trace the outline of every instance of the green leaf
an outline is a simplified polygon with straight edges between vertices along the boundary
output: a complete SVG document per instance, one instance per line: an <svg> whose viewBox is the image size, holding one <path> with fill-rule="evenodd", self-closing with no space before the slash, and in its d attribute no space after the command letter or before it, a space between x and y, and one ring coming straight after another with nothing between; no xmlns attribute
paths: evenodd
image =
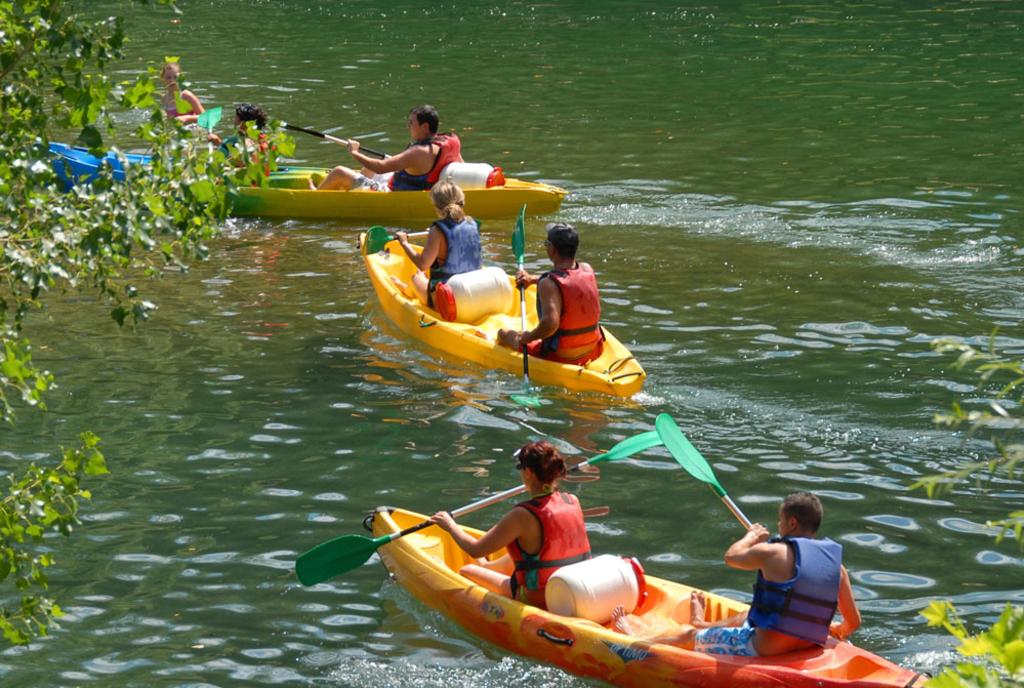
<svg viewBox="0 0 1024 688"><path fill-rule="evenodd" d="M122 102L125 107L134 108L145 108L150 107L156 104L154 97L155 87L151 79L145 78L139 78L131 87L126 90L122 98Z"/></svg>
<svg viewBox="0 0 1024 688"><path fill-rule="evenodd" d="M105 459L102 453L94 451L87 461L85 468L86 475L94 476L106 474L109 472L106 465Z"/></svg>
<svg viewBox="0 0 1024 688"><path fill-rule="evenodd" d="M81 143L86 147L95 155L104 155L103 144L103 139L100 133L96 127L92 125L86 125L82 130L77 139L77 141Z"/></svg>
<svg viewBox="0 0 1024 688"><path fill-rule="evenodd" d="M208 180L201 180L191 184L189 188L196 200L202 203L207 202L215 198L216 190L212 182Z"/></svg>

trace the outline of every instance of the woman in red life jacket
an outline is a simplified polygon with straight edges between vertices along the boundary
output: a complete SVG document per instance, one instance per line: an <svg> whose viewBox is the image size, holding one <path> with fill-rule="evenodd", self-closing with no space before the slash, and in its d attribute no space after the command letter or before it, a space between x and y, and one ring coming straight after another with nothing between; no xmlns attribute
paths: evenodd
<svg viewBox="0 0 1024 688"><path fill-rule="evenodd" d="M179 62L166 62L162 68L160 77L165 87L165 93L162 98L162 107L168 117L174 119L183 124L194 124L205 110L198 97L189 90L180 90L179 81L182 72ZM179 99L185 102L189 108L183 111L179 110Z"/></svg>
<svg viewBox="0 0 1024 688"><path fill-rule="evenodd" d="M560 567L590 558L590 548L580 504L576 496L557 490L557 481L566 474L566 462L556 448L547 441L527 443L516 454L516 467L532 498L517 505L479 539L466 534L447 512L437 512L430 520L451 534L454 541L471 557L484 557L505 547L509 552L497 560L463 566L460 571L462 575L492 591L545 609L545 587L548 579Z"/></svg>
<svg viewBox="0 0 1024 688"><path fill-rule="evenodd" d="M318 186L310 186L316 190L348 190L365 189L382 192L393 191L413 191L428 190L437 182L444 167L451 162L462 162L460 139L453 133L438 134L439 117L435 107L427 105L412 108L407 119L407 126L412 142L401 152L382 160L366 156L360 150L359 142L351 138L348 142L348 152L361 166L360 172L340 165L333 168Z"/></svg>
<svg viewBox="0 0 1024 688"><path fill-rule="evenodd" d="M461 188L452 182L444 181L433 187L429 193L439 220L431 225L426 243L422 251L417 253L409 243L407 233L401 230L395 233L396 238L409 258L419 268L413 277L413 284L420 301L430 307L434 307L432 298L437 285L456 275L482 269L479 229L477 222L466 214L464 208L465 196ZM430 274L429 280L426 273L429 268Z"/></svg>
<svg viewBox="0 0 1024 688"><path fill-rule="evenodd" d="M563 223L548 223L546 249L554 268L537 277L521 269L517 275L517 286L537 285L537 302L538 324L534 329L522 332L502 328L498 333L498 344L517 350L525 351L530 355L569 364L583 365L601 355L603 348L603 336L600 326L600 298L594 271L590 265L576 260L579 237L574 225Z"/></svg>

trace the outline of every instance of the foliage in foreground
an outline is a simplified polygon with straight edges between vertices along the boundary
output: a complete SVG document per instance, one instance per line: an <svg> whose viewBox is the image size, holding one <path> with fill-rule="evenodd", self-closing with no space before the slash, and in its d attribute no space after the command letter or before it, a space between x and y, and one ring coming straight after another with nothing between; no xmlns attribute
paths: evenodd
<svg viewBox="0 0 1024 688"><path fill-rule="evenodd" d="M936 423L953 429L968 426L970 433L989 432L996 455L986 460L968 463L956 469L924 478L911 487L924 488L930 498L949 492L955 485L971 478L987 477L1019 481L1018 467L1024 455L1024 445L1020 440L1024 420L1010 412L1006 406L1018 411L1024 383L1024 362L1007 360L996 353L994 337L988 352L982 352L965 343L951 340L939 340L932 345L939 353L957 353L956 369L972 367L979 376L982 388L990 387L991 399L985 409L967 411L959 404L953 404L952 413L936 415ZM958 652L965 657L981 659L985 662L959 662L927 682L930 688L992 688L1024 686L1024 608L1008 604L995 624L978 634L971 636L950 601L934 601L922 613L930 627L943 627L959 641ZM1010 533L1024 550L1024 511L1013 511L1003 520L987 524L999 528L997 543Z"/></svg>
<svg viewBox="0 0 1024 688"><path fill-rule="evenodd" d="M930 627L942 626L961 642L957 648L960 654L969 658L986 658L994 667L974 662L960 662L928 681L926 685L932 688L988 688L1019 686L1024 685L1024 608L1007 605L995 625L976 635L971 635L959 618L953 605L947 601L933 601L922 614L927 620Z"/></svg>
<svg viewBox="0 0 1024 688"><path fill-rule="evenodd" d="M276 169L276 152L290 153L291 141L274 134L265 160L242 157L238 168L199 137L165 118L156 99L155 70L131 83L112 82L104 70L121 55L125 37L120 17L96 21L74 13L86 4L55 0L0 0L0 297L0 417L12 423L16 403L45 409L44 394L54 386L54 375L33 363L28 314L44 308L46 300L71 290L92 291L111 304L110 316L119 326L143 321L156 305L142 297L136 280L172 269L184 270L189 259L206 257L208 241L228 211L232 192L242 185L266 185L265 169ZM80 500L91 496L80 485L81 478L107 472L95 435L84 433L79 448L64 452L56 467L22 466L10 454L0 455L0 473L10 482L6 496L0 502L0 628L8 642L23 643L44 632L60 608L44 595L48 584L44 570L55 562L49 550L40 551L40 541L49 533L71 533ZM77 143L102 156L108 148L104 138L113 132L113 109L147 113L136 134L150 146L152 165L128 167L125 183L115 183L108 170L94 183L64 193L52 168L48 142L77 135ZM50 342L50 349L60 355L60 342Z"/></svg>
<svg viewBox="0 0 1024 688"><path fill-rule="evenodd" d="M48 587L45 569L53 564L53 557L47 552L27 549L23 545L39 543L46 532L55 531L68 536L75 524L80 499L90 499L90 493L79 485L83 477L107 473L104 457L98 448L98 438L88 432L81 436L82 447L63 451L63 461L55 468L32 466L19 480L9 475L10 485L8 494L0 503L0 580L11 579L21 599L20 608L13 611L0 610L0 630L8 641L17 644L27 643L35 634L45 635L50 617L60 615L60 609L53 601L37 594Z"/></svg>

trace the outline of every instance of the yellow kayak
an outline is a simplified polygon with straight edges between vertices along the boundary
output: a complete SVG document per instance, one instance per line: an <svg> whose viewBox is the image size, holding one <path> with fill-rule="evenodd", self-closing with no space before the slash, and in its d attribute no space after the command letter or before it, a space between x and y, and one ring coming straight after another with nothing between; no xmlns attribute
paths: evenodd
<svg viewBox="0 0 1024 688"><path fill-rule="evenodd" d="M321 182L327 171L317 168L290 168L272 173L269 188L240 188L233 200L232 214L236 216L253 216L364 221L401 224L436 221L436 214L427 191L408 191L384 193L366 190L344 191L310 191L308 181ZM552 213L558 210L567 191L555 186L509 178L503 186L480 189L465 189L465 212L478 219L513 218L525 203L531 215Z"/></svg>
<svg viewBox="0 0 1024 688"><path fill-rule="evenodd" d="M521 354L499 345L495 339L500 328L520 330L519 300L515 299L508 311L489 315L473 323L447 322L435 311L422 304L412 290L412 277L416 269L396 240L388 242L383 250L368 254L365 232L359 238L370 279L382 307L389 318L407 334L441 351L489 368L522 373L523 365ZM531 382L545 385L562 386L575 391L595 391L623 397L631 396L641 389L646 373L627 348L606 329L602 328L605 336L604 349L600 357L584 366L566 364L530 357L529 368ZM527 328L536 327L535 285L527 289Z"/></svg>
<svg viewBox="0 0 1024 688"><path fill-rule="evenodd" d="M617 686L655 688L690 686L706 688L770 688L868 688L921 686L927 678L848 643L830 639L827 646L769 658L710 655L640 640L585 619L557 615L488 591L458 574L459 568L472 561L441 528L433 526L381 546L377 553L396 581L423 603L432 607L478 637L524 657L551 664L578 675L597 678ZM633 613L640 616L649 627L670 629L689 620L689 596L696 588L646 576L647 598ZM372 528L374 537L392 534L425 520L427 516L400 509L381 508L373 515ZM705 591L709 622L747 611L748 606ZM483 532L465 529L478 538Z"/></svg>

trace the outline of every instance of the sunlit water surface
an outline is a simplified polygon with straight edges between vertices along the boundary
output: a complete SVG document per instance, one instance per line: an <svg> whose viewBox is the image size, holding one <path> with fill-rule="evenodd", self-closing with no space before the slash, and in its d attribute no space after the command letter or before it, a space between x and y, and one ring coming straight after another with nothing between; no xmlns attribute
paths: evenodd
<svg viewBox="0 0 1024 688"><path fill-rule="evenodd" d="M949 2L918 10L896 3L679 8L659 2L487 6L222 0L181 4L183 15L95 2L95 11L129 11L130 59L120 67L126 76L179 54L195 89L207 104L259 101L276 117L398 150L408 107L429 100L463 136L467 157L502 165L508 175L552 181L572 191L559 216L582 230L582 256L599 271L606 324L633 350L650 375L643 392L628 401L543 387L548 406L531 412L510 401L520 379L441 357L409 341L382 316L353 243L359 227L307 222L231 221L212 247L212 260L141 286L161 308L139 331L116 331L103 304L69 294L29 320L37 358L59 377L45 415L24 410L5 432L4 467L49 459L87 428L100 434L113 475L89 482L94 493L71 540L49 539L59 558L50 585L67 613L52 637L0 653L4 686L308 684L346 686L582 686L590 683L484 645L389 582L377 559L324 585L303 589L291 573L295 555L338 534L361 533L363 514L382 503L434 512L516 484L509 451L529 439L551 436L565 449L590 454L652 427L655 414L669 412L710 461L729 492L752 518L772 525L779 498L796 488L814 490L827 507L823 532L842 543L864 619L857 643L907 666L933 671L952 659L950 638L927 629L918 613L932 598L951 598L971 625L991 622L1007 601L1024 602L1024 554L984 526L1024 503L1020 482L983 481L935 501L907 488L917 478L986 454L987 444L933 428L932 416L956 399L979 398L970 376L953 371L928 345L936 337L963 337L982 347L997 326L996 349L1011 356L1024 354L1020 181L1024 12L1014 4ZM611 507L589 525L594 551L638 555L650 573L746 598L751 576L725 569L720 554L741 531L721 504L660 451L602 468L599 481L571 484L586 505ZM486 259L512 269L508 222L485 225ZM339 148L303 137L295 161L326 165L346 160ZM529 222L528 268L542 269L543 218ZM466 519L485 527L502 513L499 506Z"/></svg>

